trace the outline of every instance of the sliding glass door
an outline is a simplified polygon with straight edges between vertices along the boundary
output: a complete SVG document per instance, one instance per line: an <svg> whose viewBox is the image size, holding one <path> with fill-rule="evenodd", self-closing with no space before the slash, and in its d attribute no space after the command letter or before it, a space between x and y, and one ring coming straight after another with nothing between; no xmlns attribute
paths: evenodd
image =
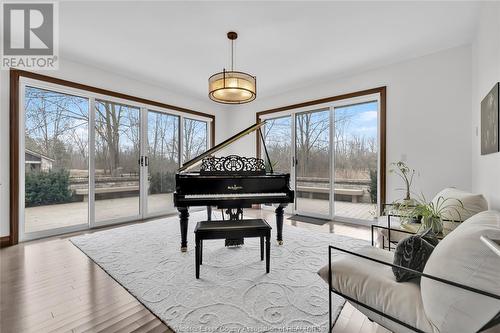
<svg viewBox="0 0 500 333"><path fill-rule="evenodd" d="M121 221L129 219L136 219L140 217L140 182L141 162L140 109L136 107L103 100L95 100L95 166L94 171L95 224L101 224L107 222Z"/></svg>
<svg viewBox="0 0 500 333"><path fill-rule="evenodd" d="M292 206L294 214L365 224L369 223L378 212L380 195L379 182L380 126L379 95L370 96L338 101L281 113L273 117L265 116L264 139L275 171L290 173L293 181L291 185L295 190L296 195L295 202ZM265 158L263 149L260 154Z"/></svg>
<svg viewBox="0 0 500 333"><path fill-rule="evenodd" d="M315 110L295 114L295 158L294 162L296 195L295 208L297 214L319 217L329 218L331 216L330 201L331 180L330 173L331 158L330 145L330 108Z"/></svg>
<svg viewBox="0 0 500 333"><path fill-rule="evenodd" d="M77 230L81 228L85 228L88 222L88 202L79 199L75 196L81 195L88 190L89 178L88 162L89 158L89 144L88 140L89 126L89 99L70 94L26 85L21 104L25 110L21 115L21 121L24 125L20 137L21 146L20 153L24 162L20 164L21 173L25 177L20 177L20 204L22 208L20 214L24 222L20 227L21 235L26 234L48 235L61 230Z"/></svg>
<svg viewBox="0 0 500 333"><path fill-rule="evenodd" d="M179 166L180 153L179 146L179 133L180 117L164 113L149 110L147 117L147 158L145 162L148 171L147 188L147 209L148 215L155 215L174 211L173 200L173 193L175 190L175 174Z"/></svg>
<svg viewBox="0 0 500 333"><path fill-rule="evenodd" d="M147 105L59 86L27 79L20 84L20 119L19 148L22 153L19 164L21 177L19 182L20 216L19 228L21 241L100 226L174 213L173 196L175 189L175 174L182 161L186 161L204 152L208 147L210 132L209 120L198 116L185 117L182 113L165 109L150 109Z"/></svg>
<svg viewBox="0 0 500 333"><path fill-rule="evenodd" d="M377 210L378 195L377 191L378 173L378 101L369 101L368 102L342 105L334 107L335 137L334 145L335 179L334 183L335 193L334 209L336 217L345 218L351 220L367 221L372 219Z"/></svg>

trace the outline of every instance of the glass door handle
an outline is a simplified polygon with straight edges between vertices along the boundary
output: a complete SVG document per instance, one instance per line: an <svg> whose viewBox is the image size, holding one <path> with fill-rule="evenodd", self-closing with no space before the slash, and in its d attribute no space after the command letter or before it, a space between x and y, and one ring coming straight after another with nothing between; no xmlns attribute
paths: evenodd
<svg viewBox="0 0 500 333"><path fill-rule="evenodd" d="M148 166L149 164L149 160L147 156L141 156L139 160L138 159L138 164L141 166Z"/></svg>

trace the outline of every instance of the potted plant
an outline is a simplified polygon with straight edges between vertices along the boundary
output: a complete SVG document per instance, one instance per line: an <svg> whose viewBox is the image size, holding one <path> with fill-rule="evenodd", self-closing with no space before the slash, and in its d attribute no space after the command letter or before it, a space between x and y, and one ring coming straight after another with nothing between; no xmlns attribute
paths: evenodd
<svg viewBox="0 0 500 333"><path fill-rule="evenodd" d="M445 198L442 196L438 197L436 201L427 202L422 194L422 199L416 201L415 207L411 210L410 215L414 217L421 216L422 220L421 228L430 229L436 234L442 233L443 231L444 214L448 211L454 211L458 216L460 221L461 219L460 209L464 209L464 206L461 200L450 198ZM454 222L461 222L459 221L451 221Z"/></svg>
<svg viewBox="0 0 500 333"><path fill-rule="evenodd" d="M422 219L422 215L418 214L418 212L414 210L417 206L417 201L413 199L409 200L404 200L400 202L397 202L394 204L396 215L400 217L402 224L406 224L410 223L415 224L420 224Z"/></svg>
<svg viewBox="0 0 500 333"><path fill-rule="evenodd" d="M391 163L392 168L388 170L390 173L394 173L402 179L405 184L405 188L402 190L405 190L405 197L402 204L405 206L412 205L415 203L411 197L411 188L413 180L415 174L415 170L410 168L406 163L401 161Z"/></svg>

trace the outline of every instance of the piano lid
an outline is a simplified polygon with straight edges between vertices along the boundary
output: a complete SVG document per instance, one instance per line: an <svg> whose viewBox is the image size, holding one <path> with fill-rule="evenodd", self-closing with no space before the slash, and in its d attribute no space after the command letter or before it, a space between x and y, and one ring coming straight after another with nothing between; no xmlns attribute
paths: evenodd
<svg viewBox="0 0 500 333"><path fill-rule="evenodd" d="M205 158L209 156L226 147L244 136L249 134L260 129L264 125L266 121L264 120L251 126L240 132L234 135L228 139L210 149L194 158L184 163L178 170L178 172L184 171L194 166L200 162Z"/></svg>

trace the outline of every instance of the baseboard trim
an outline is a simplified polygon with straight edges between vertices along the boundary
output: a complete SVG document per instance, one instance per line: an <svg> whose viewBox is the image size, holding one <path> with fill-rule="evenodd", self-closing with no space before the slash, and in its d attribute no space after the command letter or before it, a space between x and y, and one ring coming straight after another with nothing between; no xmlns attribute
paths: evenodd
<svg viewBox="0 0 500 333"><path fill-rule="evenodd" d="M10 238L10 236L3 236L1 237L0 238L0 248L3 248L11 245Z"/></svg>

